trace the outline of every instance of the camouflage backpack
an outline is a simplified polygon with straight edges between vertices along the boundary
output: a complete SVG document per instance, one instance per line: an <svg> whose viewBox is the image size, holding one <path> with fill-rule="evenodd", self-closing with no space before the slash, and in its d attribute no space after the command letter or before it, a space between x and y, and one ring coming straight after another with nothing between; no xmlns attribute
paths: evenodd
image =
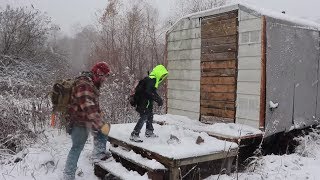
<svg viewBox="0 0 320 180"><path fill-rule="evenodd" d="M53 109L53 112L64 113L66 112L71 99L72 88L73 88L75 80L73 79L62 79L64 80L60 80L56 81L53 87L51 94L51 101Z"/></svg>

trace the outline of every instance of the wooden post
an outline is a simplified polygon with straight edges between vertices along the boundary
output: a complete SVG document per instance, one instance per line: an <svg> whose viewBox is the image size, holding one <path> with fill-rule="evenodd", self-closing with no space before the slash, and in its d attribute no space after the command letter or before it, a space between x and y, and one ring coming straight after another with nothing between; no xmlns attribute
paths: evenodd
<svg viewBox="0 0 320 180"><path fill-rule="evenodd" d="M168 33L166 33L165 38L165 43L164 58L164 64L167 69L168 69L168 48L167 50L168 46ZM166 105L165 109L165 113L168 114L168 78L166 78L165 83L165 107ZM170 73L169 71L169 75L170 77Z"/></svg>
<svg viewBox="0 0 320 180"><path fill-rule="evenodd" d="M226 160L226 168L225 166L226 170L226 174L229 175L231 174L232 168L232 164L234 157L228 157Z"/></svg>
<svg viewBox="0 0 320 180"><path fill-rule="evenodd" d="M179 168L177 167L171 167L169 170L169 180L179 180Z"/></svg>
<svg viewBox="0 0 320 180"><path fill-rule="evenodd" d="M259 128L260 130L264 130L265 128L265 122L266 104L266 20L265 16L262 16L262 22L261 41L261 75L260 94L260 113Z"/></svg>

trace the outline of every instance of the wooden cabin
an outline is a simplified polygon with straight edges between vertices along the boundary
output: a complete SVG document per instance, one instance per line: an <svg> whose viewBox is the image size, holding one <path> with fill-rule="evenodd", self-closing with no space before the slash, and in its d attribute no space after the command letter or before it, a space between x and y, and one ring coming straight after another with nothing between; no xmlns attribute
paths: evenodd
<svg viewBox="0 0 320 180"><path fill-rule="evenodd" d="M166 34L166 61L169 73L167 84L167 113L187 116L192 119L208 122L225 122L245 124L265 131L267 136L280 132L289 131L293 129L306 127L318 123L320 113L319 58L319 28L318 24L304 20L292 18L284 14L271 12L242 4L234 4L189 15L175 23Z"/></svg>

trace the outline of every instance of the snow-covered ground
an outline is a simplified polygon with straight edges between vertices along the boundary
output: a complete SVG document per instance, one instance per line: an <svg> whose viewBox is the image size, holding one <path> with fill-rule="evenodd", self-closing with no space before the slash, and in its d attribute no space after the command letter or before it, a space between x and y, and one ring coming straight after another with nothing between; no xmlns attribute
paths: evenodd
<svg viewBox="0 0 320 180"><path fill-rule="evenodd" d="M11 158L11 163L9 160L1 161L0 168L0 180L56 180L60 179L68 152L71 146L70 136L63 132L60 132L56 129L48 128L43 135L39 135L38 141L28 149ZM269 179L267 180L284 179L293 180L308 179L315 180L320 178L320 137L318 133L312 133L300 139L301 145L297 147L296 153L282 156L272 155L260 157L243 173L234 173L229 176L223 175L218 177L217 175L207 178L207 180L217 180L215 179L226 180L237 179L237 175L240 180L247 180ZM92 150L92 138L90 137L81 156L78 164L79 168L77 172L77 180L97 180L94 174L92 165L89 158ZM21 157L21 161L16 163L12 162L18 157ZM132 173L132 178L138 174ZM127 175L129 180L130 174Z"/></svg>
<svg viewBox="0 0 320 180"><path fill-rule="evenodd" d="M43 135L39 135L38 142L9 160L0 163L0 180L57 180L61 179L63 170L67 155L71 147L71 140L70 136L63 131L64 130L60 131L56 129L49 128ZM90 162L90 158L92 147L92 137L90 137L87 142L81 155L78 163L77 180L98 180L93 171L93 166ZM21 157L23 160L17 163L12 162L18 157Z"/></svg>

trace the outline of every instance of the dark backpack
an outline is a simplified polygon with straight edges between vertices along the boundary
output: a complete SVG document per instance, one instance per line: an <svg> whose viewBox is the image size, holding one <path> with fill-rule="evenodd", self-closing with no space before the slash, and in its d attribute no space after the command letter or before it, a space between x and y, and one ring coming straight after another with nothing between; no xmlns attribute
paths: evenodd
<svg viewBox="0 0 320 180"><path fill-rule="evenodd" d="M63 113L67 112L68 106L70 104L72 89L74 85L75 81L74 79L62 79L64 80L60 80L56 81L54 85L50 94L51 95L52 111L54 112Z"/></svg>
<svg viewBox="0 0 320 180"><path fill-rule="evenodd" d="M130 94L129 101L131 106L135 107L137 106L140 99L143 94L143 93L145 89L146 81L148 77L145 77L145 78L135 82Z"/></svg>

